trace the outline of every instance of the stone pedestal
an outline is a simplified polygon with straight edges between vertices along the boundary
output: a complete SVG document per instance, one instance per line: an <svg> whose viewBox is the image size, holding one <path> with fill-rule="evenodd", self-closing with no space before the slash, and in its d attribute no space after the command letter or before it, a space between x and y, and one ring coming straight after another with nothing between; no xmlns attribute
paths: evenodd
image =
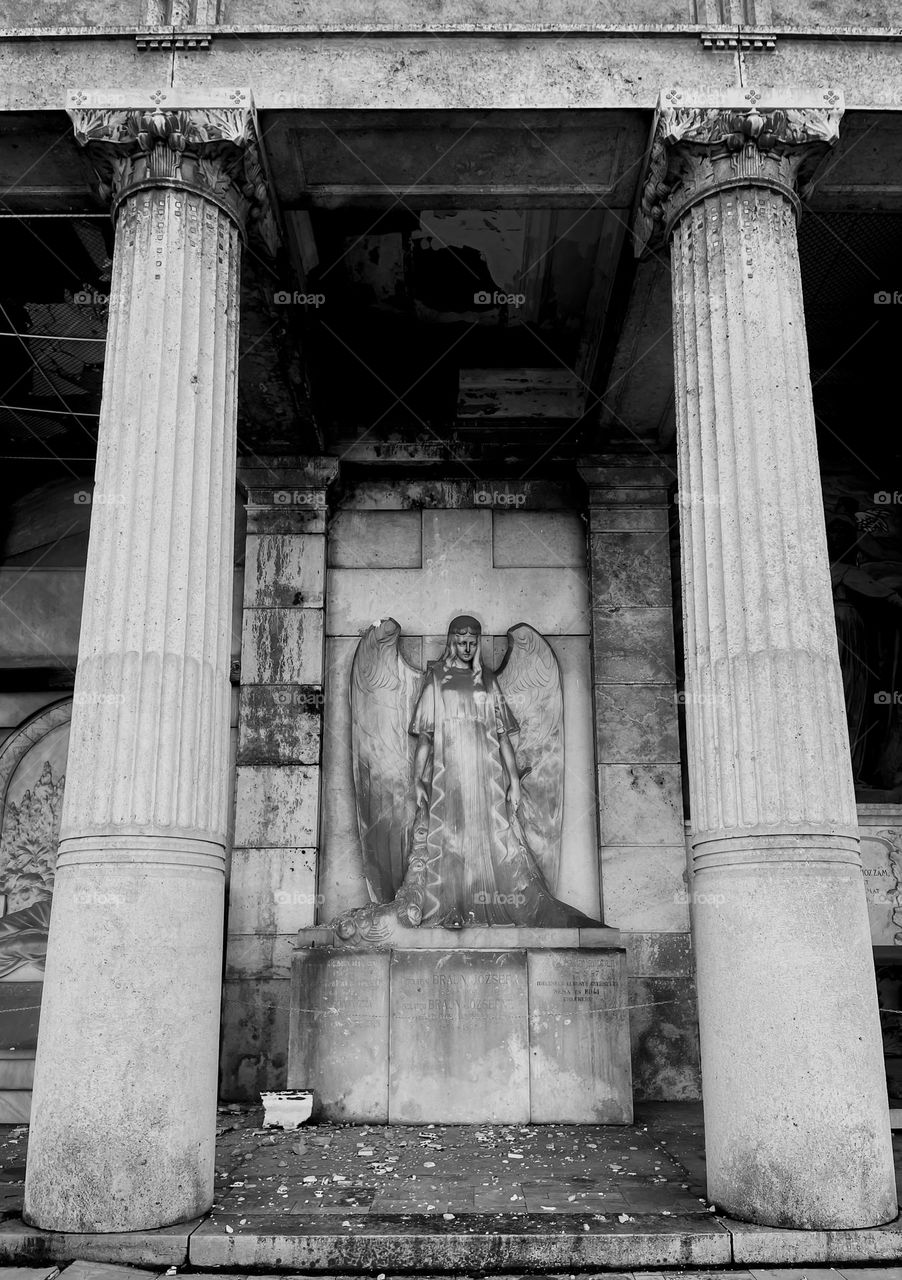
<svg viewBox="0 0 902 1280"><path fill-rule="evenodd" d="M689 110L676 90L662 100L645 211L672 234L674 333L686 676L685 696L694 860L691 900L697 964L709 1197L721 1210L756 1222L814 1229L866 1227L897 1215L881 1045L829 575L796 237L797 188L837 134L837 95L826 92L795 113L748 106L761 95L748 93L734 111Z"/></svg>
<svg viewBox="0 0 902 1280"><path fill-rule="evenodd" d="M25 1203L26 1220L45 1229L78 1232L151 1229L205 1213L212 1201L220 993L229 719L229 680L234 502L240 195L229 183L242 163L249 113L226 108L201 118L162 110L144 113L74 110L79 139L96 149L118 211L98 456L64 805L36 1067Z"/></svg>
<svg viewBox="0 0 902 1280"><path fill-rule="evenodd" d="M391 1123L630 1123L632 1103L625 953L607 937L575 939L571 946L511 945L509 935L542 933L512 928L480 930L469 946L442 947L447 930L407 930L413 945L363 949L325 944L328 929L304 931L293 964L288 1086L314 1091L314 1116L323 1120ZM589 934L616 935L609 930L585 931Z"/></svg>

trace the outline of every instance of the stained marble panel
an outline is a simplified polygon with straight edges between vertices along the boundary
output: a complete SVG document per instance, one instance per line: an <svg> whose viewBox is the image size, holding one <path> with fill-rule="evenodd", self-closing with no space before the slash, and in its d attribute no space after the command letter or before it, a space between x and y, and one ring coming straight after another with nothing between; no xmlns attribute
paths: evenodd
<svg viewBox="0 0 902 1280"><path fill-rule="evenodd" d="M685 841L680 767L675 764L605 764L599 769L603 842L607 845L683 845Z"/></svg>
<svg viewBox="0 0 902 1280"><path fill-rule="evenodd" d="M630 1021L634 1095L636 1100L679 1101L700 1099L701 1086L696 994L694 981L687 977L636 977L629 980Z"/></svg>
<svg viewBox="0 0 902 1280"><path fill-rule="evenodd" d="M595 687L598 761L606 763L674 763L679 761L679 739L677 723L677 708L673 687L668 685L618 684L602 684Z"/></svg>
<svg viewBox="0 0 902 1280"><path fill-rule="evenodd" d="M597 683L659 682L675 684L676 679L672 612L670 608L594 608L593 613L594 678Z"/></svg>
<svg viewBox="0 0 902 1280"><path fill-rule="evenodd" d="M244 588L244 607L294 607L319 608L323 607L325 547L325 535L251 534L247 537Z"/></svg>
<svg viewBox="0 0 902 1280"><path fill-rule="evenodd" d="M320 769L307 766L288 766L242 765L237 770L234 842L238 846L274 846L300 848L316 846L318 842L319 790Z"/></svg>
<svg viewBox="0 0 902 1280"><path fill-rule="evenodd" d="M666 608L672 605L670 561L666 532L628 532L592 533L590 537L592 564L592 606L645 606Z"/></svg>
<svg viewBox="0 0 902 1280"><path fill-rule="evenodd" d="M314 1118L325 1115L332 1121L383 1122L388 1121L389 1057L389 952L354 953L318 948L295 951L289 1052L288 1087L314 1091Z"/></svg>
<svg viewBox="0 0 902 1280"><path fill-rule="evenodd" d="M316 685L322 683L323 665L323 611L319 609L291 608L250 608L244 610L243 619L241 673L242 683Z"/></svg>
<svg viewBox="0 0 902 1280"><path fill-rule="evenodd" d="M618 846L606 845L602 851L602 873L605 919L612 926L624 930L684 932L689 929L689 915L686 873L687 864L685 846Z"/></svg>
<svg viewBox="0 0 902 1280"><path fill-rule="evenodd" d="M532 1123L630 1123L632 1119L632 1095L629 1065L629 1021L624 951L529 951L528 956L530 1040L530 1094Z"/></svg>
<svg viewBox="0 0 902 1280"><path fill-rule="evenodd" d="M393 952L391 971L391 1044L389 1116L390 1123L469 1123L490 1120L496 1123L528 1123L530 1117L529 1080L527 964L525 950L501 952Z"/></svg>

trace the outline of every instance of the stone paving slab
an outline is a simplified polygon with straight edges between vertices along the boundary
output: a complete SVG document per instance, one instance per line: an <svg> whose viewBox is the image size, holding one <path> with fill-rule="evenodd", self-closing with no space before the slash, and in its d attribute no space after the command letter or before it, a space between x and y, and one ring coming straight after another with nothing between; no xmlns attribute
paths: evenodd
<svg viewBox="0 0 902 1280"><path fill-rule="evenodd" d="M328 1221L321 1216L260 1215L241 1222L237 1215L216 1214L192 1235L188 1250L192 1267L267 1268L356 1273L398 1270L422 1272L527 1268L541 1272L566 1267L570 1272L639 1266L722 1266L731 1263L730 1233L713 1218L647 1217L624 1223L599 1221L596 1216L510 1215L496 1214L455 1217L452 1221L421 1215L381 1217L362 1215Z"/></svg>
<svg viewBox="0 0 902 1280"><path fill-rule="evenodd" d="M91 1261L79 1259L65 1267L66 1280L156 1280L159 1271L150 1271L111 1263ZM4 1280L4 1273L0 1269L0 1280Z"/></svg>
<svg viewBox="0 0 902 1280"><path fill-rule="evenodd" d="M76 1259L92 1262L114 1262L137 1266L164 1267L184 1265L188 1259L188 1242L190 1235L203 1221L199 1218L176 1226L139 1232L102 1234L88 1233L45 1232L29 1226L18 1217L0 1222L0 1261L10 1262L25 1261L69 1262Z"/></svg>

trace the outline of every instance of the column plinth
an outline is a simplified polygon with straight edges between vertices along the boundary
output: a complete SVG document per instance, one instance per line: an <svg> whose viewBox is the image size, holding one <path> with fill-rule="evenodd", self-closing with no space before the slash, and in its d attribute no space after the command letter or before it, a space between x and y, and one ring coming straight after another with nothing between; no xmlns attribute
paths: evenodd
<svg viewBox="0 0 902 1280"><path fill-rule="evenodd" d="M663 111L658 126L658 174L644 211L671 235L688 760L693 843L692 920L696 954L709 1197L721 1210L754 1222L815 1229L864 1227L891 1220L897 1213L881 1039L828 563L796 234L797 184L835 138L838 113L834 94L824 110Z"/></svg>
<svg viewBox="0 0 902 1280"><path fill-rule="evenodd" d="M227 812L239 274L241 209L229 206L228 169L236 145L220 140L220 156L204 156L189 119L165 113L139 136L151 113L107 113L103 139L111 148L118 210L96 475L65 795L38 1047L26 1188L26 1219L41 1228L76 1232L145 1230L203 1215L212 1204ZM208 198L197 181L178 183L186 152L205 159L207 180L218 172L216 199ZM178 123L182 130L178 165L158 155ZM164 168L167 181L155 186L145 170Z"/></svg>

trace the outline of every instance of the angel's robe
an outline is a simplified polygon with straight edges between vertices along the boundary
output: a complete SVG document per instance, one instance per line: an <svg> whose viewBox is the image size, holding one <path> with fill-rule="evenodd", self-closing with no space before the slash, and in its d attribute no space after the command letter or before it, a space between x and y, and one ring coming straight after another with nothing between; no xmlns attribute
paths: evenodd
<svg viewBox="0 0 902 1280"><path fill-rule="evenodd" d="M422 823L415 822L411 855L425 859L427 872L422 924L459 926L492 925L576 926L596 923L574 908L557 900L552 894L528 845L528 835L509 811L507 795L508 782L501 755L501 739L519 729L492 671L455 666L441 660L431 666L415 708L409 732L417 736L428 735L432 741L432 772L425 837Z"/></svg>

